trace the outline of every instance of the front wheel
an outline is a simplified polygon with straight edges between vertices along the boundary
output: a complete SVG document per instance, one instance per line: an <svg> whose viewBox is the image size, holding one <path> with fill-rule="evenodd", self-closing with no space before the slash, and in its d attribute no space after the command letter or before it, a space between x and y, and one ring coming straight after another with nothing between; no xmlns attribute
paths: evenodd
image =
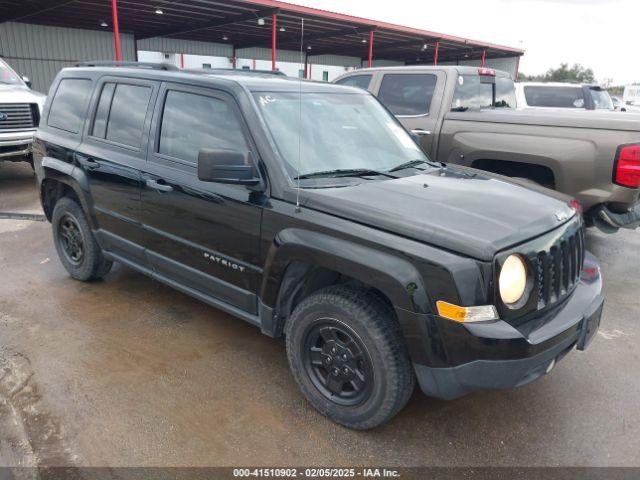
<svg viewBox="0 0 640 480"><path fill-rule="evenodd" d="M322 290L307 298L297 306L286 326L287 353L291 369L300 388L312 405L327 417L350 428L363 430L376 427L388 421L405 406L415 387L415 378L402 334L392 311L377 295L363 289L340 286L333 286Z"/></svg>

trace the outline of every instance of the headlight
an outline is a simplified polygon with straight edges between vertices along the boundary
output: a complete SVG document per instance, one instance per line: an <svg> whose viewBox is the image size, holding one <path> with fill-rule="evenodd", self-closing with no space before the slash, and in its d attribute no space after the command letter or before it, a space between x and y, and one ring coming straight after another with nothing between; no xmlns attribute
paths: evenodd
<svg viewBox="0 0 640 480"><path fill-rule="evenodd" d="M525 294L527 285L527 268L522 258L518 255L510 255L503 264L499 277L499 289L501 298L504 304L508 306L512 306L520 301Z"/></svg>

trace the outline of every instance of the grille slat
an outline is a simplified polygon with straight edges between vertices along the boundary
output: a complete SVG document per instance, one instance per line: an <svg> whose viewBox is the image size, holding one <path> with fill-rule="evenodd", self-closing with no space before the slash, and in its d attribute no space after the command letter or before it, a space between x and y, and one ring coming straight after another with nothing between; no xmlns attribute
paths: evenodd
<svg viewBox="0 0 640 480"><path fill-rule="evenodd" d="M568 236L558 240L547 250L538 252L534 260L538 299L538 310L558 302L568 295L578 283L584 260L584 247L583 228L579 229Z"/></svg>
<svg viewBox="0 0 640 480"><path fill-rule="evenodd" d="M0 120L0 131L7 130L29 129L36 127L33 115L33 110L31 104L0 104L0 112L4 113L7 117L5 120Z"/></svg>

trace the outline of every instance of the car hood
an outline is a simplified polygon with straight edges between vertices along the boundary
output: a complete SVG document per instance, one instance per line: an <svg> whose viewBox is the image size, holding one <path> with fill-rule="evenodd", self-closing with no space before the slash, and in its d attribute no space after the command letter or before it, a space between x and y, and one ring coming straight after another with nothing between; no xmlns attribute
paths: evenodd
<svg viewBox="0 0 640 480"><path fill-rule="evenodd" d="M555 229L576 215L564 196L556 198L540 192L548 192L534 185L530 188L514 184L499 177L475 170L447 167L427 173L398 179L382 180L365 180L353 186L308 190L304 190L305 206L453 251L482 260L491 261L497 252Z"/></svg>
<svg viewBox="0 0 640 480"><path fill-rule="evenodd" d="M32 90L25 86L19 85L12 85L0 84L0 103L36 103L42 106L46 98L44 94Z"/></svg>

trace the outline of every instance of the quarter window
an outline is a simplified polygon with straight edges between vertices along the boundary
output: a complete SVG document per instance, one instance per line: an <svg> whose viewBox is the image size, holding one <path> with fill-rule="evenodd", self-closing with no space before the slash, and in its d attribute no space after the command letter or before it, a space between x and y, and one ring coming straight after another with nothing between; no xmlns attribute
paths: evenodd
<svg viewBox="0 0 640 480"><path fill-rule="evenodd" d="M55 128L75 134L79 133L87 107L90 94L92 87L92 82L87 79L63 79L59 84L54 98L52 102L48 119L48 125Z"/></svg>
<svg viewBox="0 0 640 480"><path fill-rule="evenodd" d="M585 102L584 93L582 87L565 87L543 86L525 86L524 91L525 97L528 105L536 107L563 108L585 108Z"/></svg>
<svg viewBox="0 0 640 480"><path fill-rule="evenodd" d="M366 90L368 89L372 79L372 75L355 75L342 79L336 82L337 84L342 85L360 88Z"/></svg>
<svg viewBox="0 0 640 480"><path fill-rule="evenodd" d="M401 116L424 115L429 112L437 80L436 75L428 74L385 74L379 93L379 97L383 104L395 115Z"/></svg>
<svg viewBox="0 0 640 480"><path fill-rule="evenodd" d="M242 132L242 128L233 109L226 101L216 98L195 94L177 91L168 91L165 102L160 136L159 153L193 164L197 163L198 153L203 149L227 149L248 153L249 149Z"/></svg>

